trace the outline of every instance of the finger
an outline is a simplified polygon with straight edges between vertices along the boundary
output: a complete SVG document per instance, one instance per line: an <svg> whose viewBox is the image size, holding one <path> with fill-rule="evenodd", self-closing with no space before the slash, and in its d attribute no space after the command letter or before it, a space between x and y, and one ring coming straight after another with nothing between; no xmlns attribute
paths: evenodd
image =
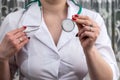
<svg viewBox="0 0 120 80"><path fill-rule="evenodd" d="M28 27L24 26L23 27L16 29L9 33L14 34L15 34L19 32L22 32Z"/></svg>
<svg viewBox="0 0 120 80"><path fill-rule="evenodd" d="M18 51L23 47L24 47L25 44L27 44L30 38L25 38L24 41L20 42L19 41L17 38L18 43L16 45L16 50Z"/></svg>
<svg viewBox="0 0 120 80"><path fill-rule="evenodd" d="M84 26L85 24L85 26L89 26L92 25L93 27L93 21L87 16L75 15L73 15L72 18L72 20L78 24L80 24Z"/></svg>
<svg viewBox="0 0 120 80"><path fill-rule="evenodd" d="M77 23L76 23L78 27L79 32L84 26L84 25Z"/></svg>
<svg viewBox="0 0 120 80"><path fill-rule="evenodd" d="M88 20L92 20L87 16L79 15L78 18L79 19Z"/></svg>
<svg viewBox="0 0 120 80"><path fill-rule="evenodd" d="M93 40L94 36L94 33L92 32L85 31L85 32L80 35L79 34L80 39L83 39L87 37L88 38L92 38Z"/></svg>
<svg viewBox="0 0 120 80"><path fill-rule="evenodd" d="M26 36L26 33L24 32L19 32L15 34L15 39L23 36Z"/></svg>
<svg viewBox="0 0 120 80"><path fill-rule="evenodd" d="M80 19L87 20L91 20L88 16L80 15L76 14L72 16L73 19L77 19L75 18Z"/></svg>
<svg viewBox="0 0 120 80"><path fill-rule="evenodd" d="M21 43L28 38L26 37L28 36L21 36L21 37L14 39L15 44L17 44L17 45Z"/></svg>
<svg viewBox="0 0 120 80"><path fill-rule="evenodd" d="M23 48L25 44L27 44L29 40L25 39L27 40L25 40L21 43L16 46L15 48L17 52L22 48Z"/></svg>
<svg viewBox="0 0 120 80"><path fill-rule="evenodd" d="M76 21L77 24L82 24L84 26L85 25L86 26L90 26L91 25L91 21L88 20L78 19Z"/></svg>
<svg viewBox="0 0 120 80"><path fill-rule="evenodd" d="M21 44L20 42L19 48L21 48L26 44L28 43L30 38L26 38Z"/></svg>
<svg viewBox="0 0 120 80"><path fill-rule="evenodd" d="M80 35L86 31L91 32L92 31L93 33L93 28L89 27L90 26L86 26L84 27L80 30L79 31L79 35Z"/></svg>

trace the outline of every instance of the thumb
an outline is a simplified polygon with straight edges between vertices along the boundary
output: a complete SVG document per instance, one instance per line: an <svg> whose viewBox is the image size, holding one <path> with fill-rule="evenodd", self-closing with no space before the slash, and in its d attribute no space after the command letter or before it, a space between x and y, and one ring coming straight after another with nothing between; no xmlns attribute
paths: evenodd
<svg viewBox="0 0 120 80"><path fill-rule="evenodd" d="M78 20L78 14L72 16L72 21L76 23L77 26L79 31L84 27L82 24L78 23L77 18Z"/></svg>

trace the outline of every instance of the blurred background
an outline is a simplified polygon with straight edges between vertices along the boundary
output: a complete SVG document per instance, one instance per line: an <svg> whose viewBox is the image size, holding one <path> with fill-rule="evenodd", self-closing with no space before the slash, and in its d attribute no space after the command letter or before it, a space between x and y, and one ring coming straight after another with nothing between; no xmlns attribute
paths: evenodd
<svg viewBox="0 0 120 80"><path fill-rule="evenodd" d="M120 67L120 0L76 0L76 2L80 4L85 8L87 8L100 13L102 17L103 17L106 24L107 29L110 39L111 37L112 46L114 50L117 62L118 62L118 66ZM28 0L0 0L0 25L8 13L16 11L22 8L24 8L25 4L26 4L30 1ZM85 79L88 80L88 79L89 78ZM15 80L17 80L16 78Z"/></svg>

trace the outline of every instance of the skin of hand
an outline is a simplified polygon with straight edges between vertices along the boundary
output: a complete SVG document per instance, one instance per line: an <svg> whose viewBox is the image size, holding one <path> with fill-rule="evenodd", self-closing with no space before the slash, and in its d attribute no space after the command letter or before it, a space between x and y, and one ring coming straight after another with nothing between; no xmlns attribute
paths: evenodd
<svg viewBox="0 0 120 80"><path fill-rule="evenodd" d="M75 14L77 15L73 15L72 18L73 21L76 22L77 26L78 24L78 29L79 31L77 35L75 36L79 37L79 38L81 42L81 44L84 50L86 51L87 50L88 51L92 49L96 40L99 35L100 31L100 28L95 21L91 20L88 16L82 16Z"/></svg>
<svg viewBox="0 0 120 80"><path fill-rule="evenodd" d="M15 56L15 52L16 53L26 44L27 44L30 38L31 37L27 37L26 33L23 31L27 28L25 27L25 26L18 29L8 32L3 39L0 45L0 60L9 60L9 58L13 56L14 54ZM20 39L21 37L21 41Z"/></svg>
<svg viewBox="0 0 120 80"><path fill-rule="evenodd" d="M74 15L73 14L72 19L75 23L76 21L76 23L78 26L78 34L75 36L80 38L79 39L83 48L83 49L85 53L87 63L88 67L88 69L90 76L91 80L112 80L113 78L113 74L112 70L108 64L101 56L99 53L99 52L94 45L95 45L95 42L100 33L100 28L95 21L91 20L88 16ZM107 75L104 75L105 74Z"/></svg>

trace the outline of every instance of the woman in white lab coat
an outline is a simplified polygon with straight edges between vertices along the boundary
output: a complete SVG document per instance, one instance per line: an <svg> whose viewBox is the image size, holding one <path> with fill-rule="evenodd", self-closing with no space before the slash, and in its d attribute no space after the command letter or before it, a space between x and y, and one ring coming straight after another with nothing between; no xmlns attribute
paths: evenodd
<svg viewBox="0 0 120 80"><path fill-rule="evenodd" d="M106 28L103 20L99 14L88 10L83 8L81 14L79 15L76 13L79 11L79 7L74 4L71 0L40 0L42 7L38 6L37 2L32 3L32 5L26 10L23 9L8 15L1 26L0 31L0 80L8 80L12 79L12 77L16 69L19 68L20 74L20 80L83 80L87 73L91 74L90 75L90 79L93 80L117 80L119 76L119 72L113 51L112 49L110 40L107 34ZM69 19L76 23L75 27L72 31L68 32L67 32L63 29L61 25L65 19Z"/></svg>

